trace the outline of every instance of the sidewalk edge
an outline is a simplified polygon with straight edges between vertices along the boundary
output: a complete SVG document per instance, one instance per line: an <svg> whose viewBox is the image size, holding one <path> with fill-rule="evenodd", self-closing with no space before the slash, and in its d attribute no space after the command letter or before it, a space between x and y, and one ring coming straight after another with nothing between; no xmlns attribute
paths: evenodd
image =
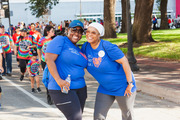
<svg viewBox="0 0 180 120"><path fill-rule="evenodd" d="M138 90L142 90L141 91L152 95L155 96L161 97L161 99L165 99L176 103L179 104L180 104L180 92L179 90L175 90L170 88L160 86L153 84L140 81L137 80L136 82Z"/></svg>

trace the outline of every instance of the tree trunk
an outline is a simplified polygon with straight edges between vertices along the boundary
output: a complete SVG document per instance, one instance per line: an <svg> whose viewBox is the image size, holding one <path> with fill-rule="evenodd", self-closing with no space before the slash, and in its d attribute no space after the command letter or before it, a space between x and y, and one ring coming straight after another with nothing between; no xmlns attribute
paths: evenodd
<svg viewBox="0 0 180 120"><path fill-rule="evenodd" d="M152 12L153 8L154 0L136 0L135 13L134 17L133 32L132 31L133 37L133 42L140 43L140 44L143 43L152 42L154 41L151 34L152 30L151 31L152 21L151 23L152 19Z"/></svg>
<svg viewBox="0 0 180 120"><path fill-rule="evenodd" d="M116 0L104 0L104 21L105 33L104 38L115 38L117 37L116 33L115 18L115 10Z"/></svg>
<svg viewBox="0 0 180 120"><path fill-rule="evenodd" d="M126 0L121 0L122 12L122 20L121 29L121 33L127 33L127 25L126 12Z"/></svg>
<svg viewBox="0 0 180 120"><path fill-rule="evenodd" d="M128 48L127 57L132 71L138 71L139 69L139 68L136 63L137 63L137 62L134 55L133 48L132 34L132 30L131 17L130 1L131 0L127 0L126 5L126 9L127 23L127 29L128 35L127 33L128 37Z"/></svg>
<svg viewBox="0 0 180 120"><path fill-rule="evenodd" d="M160 29L168 29L168 25L167 12L167 6L168 0L161 0L160 6L161 16L161 22Z"/></svg>

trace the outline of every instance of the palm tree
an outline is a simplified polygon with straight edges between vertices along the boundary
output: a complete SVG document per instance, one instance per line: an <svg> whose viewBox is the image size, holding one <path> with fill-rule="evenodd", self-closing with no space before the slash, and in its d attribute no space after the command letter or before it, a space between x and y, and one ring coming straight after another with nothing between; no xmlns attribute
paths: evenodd
<svg viewBox="0 0 180 120"><path fill-rule="evenodd" d="M105 33L104 38L115 38L117 37L116 33L115 20L115 10L116 0L104 0L104 21Z"/></svg>
<svg viewBox="0 0 180 120"><path fill-rule="evenodd" d="M127 25L126 12L126 0L121 0L122 12L122 20L121 29L121 33L127 33Z"/></svg>
<svg viewBox="0 0 180 120"><path fill-rule="evenodd" d="M167 6L168 0L161 0L160 4L161 18L161 22L160 29L168 29L168 24L167 11Z"/></svg>
<svg viewBox="0 0 180 120"><path fill-rule="evenodd" d="M136 63L137 63L137 62L134 56L133 49L132 33L132 28L131 19L130 4L130 0L127 0L126 5L126 9L127 23L128 38L128 48L127 57L132 71L138 71L139 69Z"/></svg>
<svg viewBox="0 0 180 120"><path fill-rule="evenodd" d="M132 31L133 35L133 42L139 43L142 44L140 43L152 42L154 41L151 34L152 30L151 25L152 27L152 12L153 8L154 0L136 0L135 13L134 17L133 32Z"/></svg>

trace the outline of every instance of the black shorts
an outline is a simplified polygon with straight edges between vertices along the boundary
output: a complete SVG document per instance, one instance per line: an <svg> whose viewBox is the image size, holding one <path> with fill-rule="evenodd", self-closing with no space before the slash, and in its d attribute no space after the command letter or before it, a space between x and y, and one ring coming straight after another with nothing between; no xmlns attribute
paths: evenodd
<svg viewBox="0 0 180 120"><path fill-rule="evenodd" d="M19 62L19 60L16 55L16 61Z"/></svg>
<svg viewBox="0 0 180 120"><path fill-rule="evenodd" d="M26 68L26 66L29 60L23 59L19 59L19 66L22 67Z"/></svg>

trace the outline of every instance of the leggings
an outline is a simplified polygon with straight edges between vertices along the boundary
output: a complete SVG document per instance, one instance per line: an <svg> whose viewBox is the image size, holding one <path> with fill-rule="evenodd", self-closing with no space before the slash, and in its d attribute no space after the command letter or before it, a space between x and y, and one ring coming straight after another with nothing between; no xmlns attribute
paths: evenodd
<svg viewBox="0 0 180 120"><path fill-rule="evenodd" d="M29 60L23 59L19 59L19 64L21 73L25 73L26 69L26 66Z"/></svg>
<svg viewBox="0 0 180 120"><path fill-rule="evenodd" d="M46 67L46 62L42 61L41 60L41 64L44 71L45 65Z"/></svg>
<svg viewBox="0 0 180 120"><path fill-rule="evenodd" d="M50 95L56 106L65 116L67 120L82 120L82 115L85 103L87 96L87 88L85 85L85 87L78 89L73 89L69 90L68 94L65 94L63 93L59 90L49 90Z"/></svg>
<svg viewBox="0 0 180 120"><path fill-rule="evenodd" d="M101 93L97 92L95 104L94 119L95 120L105 120L107 115L107 113L114 101L115 100L117 100L119 106L122 112L122 120L133 120L134 118L133 113L133 109L136 93L135 91L130 97L124 96L114 96Z"/></svg>
<svg viewBox="0 0 180 120"><path fill-rule="evenodd" d="M50 105L53 104L51 97L49 93L49 90L46 88L47 101L49 105L50 103ZM41 60L41 64L44 71L45 65L46 67L46 62L42 61Z"/></svg>

